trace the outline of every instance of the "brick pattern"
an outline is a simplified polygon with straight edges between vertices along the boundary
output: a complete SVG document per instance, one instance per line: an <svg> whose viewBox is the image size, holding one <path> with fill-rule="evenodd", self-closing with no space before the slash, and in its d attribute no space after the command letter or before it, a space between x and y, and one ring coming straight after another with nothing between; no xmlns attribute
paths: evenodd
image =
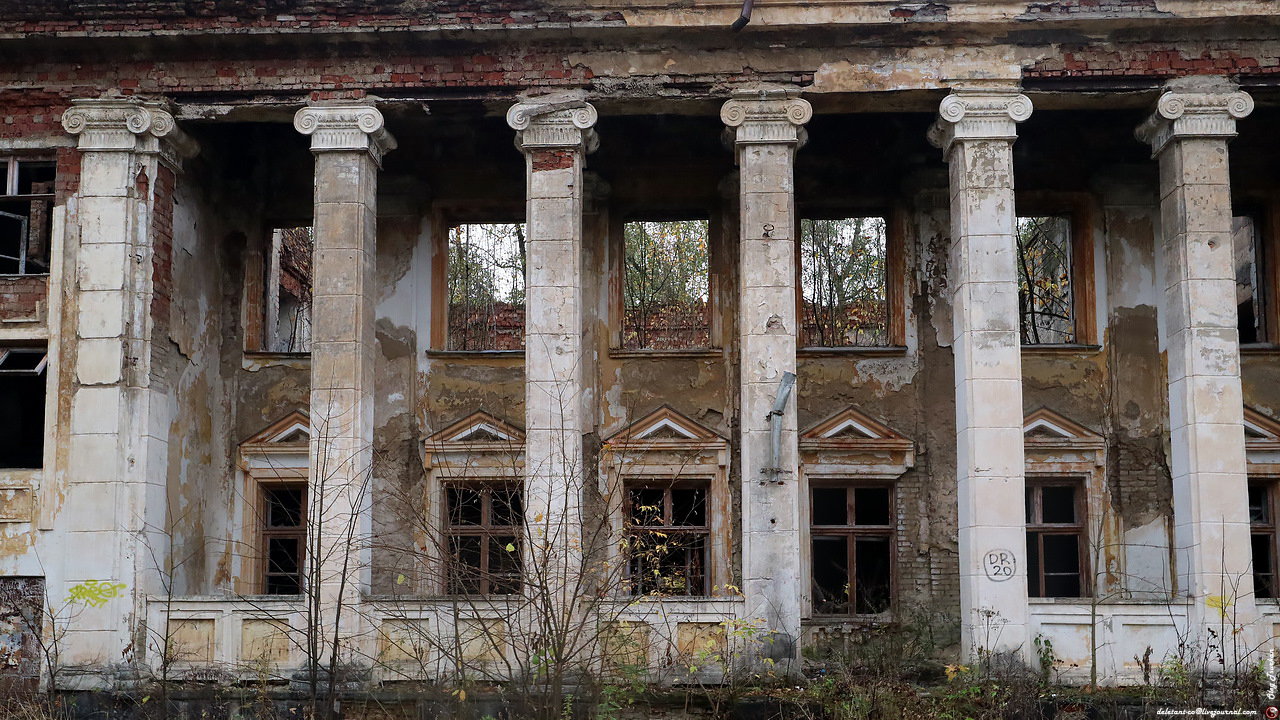
<svg viewBox="0 0 1280 720"><path fill-rule="evenodd" d="M1090 14L1112 15L1117 14L1152 13L1159 12L1155 0L1054 0L1047 2L1029 3L1024 16L1052 16Z"/></svg>
<svg viewBox="0 0 1280 720"><path fill-rule="evenodd" d="M24 82L23 89L0 90L0 138L21 138L46 135L66 136L60 124L61 113L70 105L65 98L57 93L45 91L42 86Z"/></svg>
<svg viewBox="0 0 1280 720"><path fill-rule="evenodd" d="M48 275L7 275L0 277L0 320L17 320L35 318L43 322L48 294Z"/></svg>
<svg viewBox="0 0 1280 720"><path fill-rule="evenodd" d="M151 309L155 338L164 337L169 327L171 302L173 295L173 261L172 226L175 173L169 168L159 164L155 181L152 220L153 265L152 270L153 292Z"/></svg>
<svg viewBox="0 0 1280 720"><path fill-rule="evenodd" d="M538 150L531 153L532 171L537 172L569 168L573 167L574 156L573 152L564 150Z"/></svg>
<svg viewBox="0 0 1280 720"><path fill-rule="evenodd" d="M1063 46L1061 55L1040 61L1024 72L1025 78L1105 77L1109 76L1166 78L1193 75L1264 75L1280 72L1280 54L1274 51L1267 54L1244 53L1237 50L1217 49L1188 50L1163 47L1139 46L1118 50L1097 47Z"/></svg>

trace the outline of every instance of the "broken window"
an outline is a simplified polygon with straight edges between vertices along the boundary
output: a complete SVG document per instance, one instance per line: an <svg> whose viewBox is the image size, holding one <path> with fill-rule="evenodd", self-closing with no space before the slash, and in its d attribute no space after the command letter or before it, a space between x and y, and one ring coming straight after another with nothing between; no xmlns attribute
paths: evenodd
<svg viewBox="0 0 1280 720"><path fill-rule="evenodd" d="M525 314L525 227L518 223L468 223L452 226L448 232L448 326L447 349L472 351L491 350L522 350L524 346Z"/></svg>
<svg viewBox="0 0 1280 720"><path fill-rule="evenodd" d="M307 487L301 484L273 484L262 484L261 529L261 546L264 557L262 592L269 595L297 595L302 593L305 562Z"/></svg>
<svg viewBox="0 0 1280 720"><path fill-rule="evenodd" d="M875 614L889 611L892 598L892 564L894 529L891 488L886 486L823 485L811 487L811 519L810 528L813 604L813 613L825 615Z"/></svg>
<svg viewBox="0 0 1280 720"><path fill-rule="evenodd" d="M269 352L310 352L312 333L312 262L314 246L314 229L308 226L276 228L272 230L265 303L265 349Z"/></svg>
<svg viewBox="0 0 1280 720"><path fill-rule="evenodd" d="M839 219L807 219L801 221L799 267L802 302L801 347L873 347L889 345L889 322L887 268L887 223L884 217L850 217Z"/></svg>
<svg viewBox="0 0 1280 720"><path fill-rule="evenodd" d="M1030 597L1082 597L1087 593L1085 525L1084 498L1081 484L1073 481L1028 479L1025 493L1028 578L1028 592Z"/></svg>
<svg viewBox="0 0 1280 720"><path fill-rule="evenodd" d="M663 485L644 482L628 483L626 487L625 529L630 587L632 594L676 596L700 596L708 594L707 575L710 530L707 503L709 483L687 481Z"/></svg>
<svg viewBox="0 0 1280 720"><path fill-rule="evenodd" d="M448 483L444 488L447 535L447 552L446 585L448 594L465 595L513 594L521 589L521 541L523 521L522 494L518 484L503 482Z"/></svg>
<svg viewBox="0 0 1280 720"><path fill-rule="evenodd" d="M45 424L45 407L47 351L44 347L0 347L0 435L7 439L0 446L0 468L13 469L36 469L43 467Z"/></svg>
<svg viewBox="0 0 1280 720"><path fill-rule="evenodd" d="M1237 314L1238 320L1239 342L1243 344L1264 342L1266 337L1264 330L1263 291L1264 285L1261 281L1265 276L1262 270L1258 225L1253 216L1241 216L1233 218L1233 244Z"/></svg>
<svg viewBox="0 0 1280 720"><path fill-rule="evenodd" d="M1276 598L1279 590L1276 585L1276 563L1277 559L1276 542L1275 485L1270 483L1250 482L1248 492L1255 597L1263 598Z"/></svg>
<svg viewBox="0 0 1280 720"><path fill-rule="evenodd" d="M705 220L682 220L678 221L642 221L625 223L623 230L624 254L622 349L654 350L710 348L709 222Z"/></svg>
<svg viewBox="0 0 1280 720"><path fill-rule="evenodd" d="M1018 281L1021 343L1027 345L1068 344L1076 342L1075 321L1072 286L1072 221L1068 215L1017 217L1017 275Z"/></svg>
<svg viewBox="0 0 1280 720"><path fill-rule="evenodd" d="M51 214L54 196L55 163L51 160L29 160L13 158L0 158L0 274L43 274L48 272L51 237Z"/></svg>

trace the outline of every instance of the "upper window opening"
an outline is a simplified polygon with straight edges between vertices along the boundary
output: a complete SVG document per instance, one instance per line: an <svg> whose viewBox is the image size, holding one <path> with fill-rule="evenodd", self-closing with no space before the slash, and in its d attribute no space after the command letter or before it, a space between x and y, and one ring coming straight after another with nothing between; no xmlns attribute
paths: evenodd
<svg viewBox="0 0 1280 720"><path fill-rule="evenodd" d="M1265 277L1261 263L1258 225L1252 216L1233 217L1233 244L1239 341L1246 344L1263 342L1267 336L1264 330L1264 301L1262 289L1265 285L1260 281Z"/></svg>
<svg viewBox="0 0 1280 720"><path fill-rule="evenodd" d="M1076 342L1075 316L1073 310L1072 275L1072 225L1070 216L1040 216L1036 217L1018 217L1017 222L1017 268L1021 342L1026 345L1067 344Z"/></svg>
<svg viewBox="0 0 1280 720"><path fill-rule="evenodd" d="M1025 500L1027 530L1028 590L1030 597L1083 597L1087 588L1087 578L1084 571L1086 554L1083 489L1080 483L1069 481L1039 481L1027 480Z"/></svg>
<svg viewBox="0 0 1280 720"><path fill-rule="evenodd" d="M803 347L876 347L890 344L888 288L888 252L887 223L885 217L850 217L841 219L801 220L799 273L802 296L801 342Z"/></svg>
<svg viewBox="0 0 1280 720"><path fill-rule="evenodd" d="M448 233L448 327L447 350L522 350L524 346L525 314L525 226L519 223L469 223L452 226Z"/></svg>
<svg viewBox="0 0 1280 720"><path fill-rule="evenodd" d="M44 454L46 373L47 356L45 348L0 348L0 433L7 439L0 447L0 468L13 469L34 469L42 467Z"/></svg>
<svg viewBox="0 0 1280 720"><path fill-rule="evenodd" d="M1276 575L1277 542L1275 513L1276 487L1275 483L1251 482L1248 487L1248 494L1255 597L1263 598L1277 598Z"/></svg>
<svg viewBox="0 0 1280 720"><path fill-rule="evenodd" d="M277 228L272 230L268 274L265 318L266 348L267 352L310 352L312 336L312 262L314 246L314 231L311 226Z"/></svg>
<svg viewBox="0 0 1280 720"><path fill-rule="evenodd" d="M810 530L814 613L825 615L873 614L889 611L892 598L892 552L893 534L892 491L888 486L811 486L811 509Z"/></svg>
<svg viewBox="0 0 1280 720"><path fill-rule="evenodd" d="M43 274L48 272L51 225L55 172L55 162L47 160L24 160L6 158L0 160L0 180L4 181L0 189L0 274Z"/></svg>
<svg viewBox="0 0 1280 720"><path fill-rule="evenodd" d="M710 327L709 220L627 222L624 226L625 266L623 288L624 317L621 338L621 348L657 350L710 348Z"/></svg>

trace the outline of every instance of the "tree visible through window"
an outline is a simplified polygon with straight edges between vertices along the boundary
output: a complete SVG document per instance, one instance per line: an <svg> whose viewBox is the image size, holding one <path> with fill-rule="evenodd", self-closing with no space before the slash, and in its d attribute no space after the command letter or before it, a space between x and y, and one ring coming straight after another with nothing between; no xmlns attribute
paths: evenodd
<svg viewBox="0 0 1280 720"><path fill-rule="evenodd" d="M0 274L42 274L48 272L51 231L50 215L52 208L56 165L52 160L22 160L14 158L0 158Z"/></svg>
<svg viewBox="0 0 1280 720"><path fill-rule="evenodd" d="M1076 342L1071 280L1072 236L1071 219L1066 216L1046 216L1042 217L1018 217L1017 222L1017 272L1019 292L1020 335L1022 344L1064 344Z"/></svg>
<svg viewBox="0 0 1280 720"><path fill-rule="evenodd" d="M803 300L802 305L801 342L803 347L872 347L888 345L887 246L886 220L882 217L852 217L832 220L801 220L799 269Z"/></svg>
<svg viewBox="0 0 1280 720"><path fill-rule="evenodd" d="M525 232L523 224L469 223L450 227L448 238L448 329L447 350L521 350L524 346L525 312Z"/></svg>
<svg viewBox="0 0 1280 720"><path fill-rule="evenodd" d="M708 483L686 481L668 485L641 483L628 484L626 493L626 548L632 593L679 596L699 596L707 594L707 574L710 530L707 503Z"/></svg>
<svg viewBox="0 0 1280 720"><path fill-rule="evenodd" d="M628 222L624 226L625 264L623 295L624 313L621 344L624 349L673 349L704 348L710 346L708 220L658 222Z"/></svg>
<svg viewBox="0 0 1280 720"><path fill-rule="evenodd" d="M888 611L891 607L892 589L892 553L893 531L892 492L889 487L843 486L816 486L811 488L811 523L810 527L813 603L813 613L827 615L872 614Z"/></svg>

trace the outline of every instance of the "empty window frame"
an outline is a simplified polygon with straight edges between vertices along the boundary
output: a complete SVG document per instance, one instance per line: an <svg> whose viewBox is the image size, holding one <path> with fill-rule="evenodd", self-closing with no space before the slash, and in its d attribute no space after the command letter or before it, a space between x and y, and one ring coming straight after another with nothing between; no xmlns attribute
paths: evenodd
<svg viewBox="0 0 1280 720"><path fill-rule="evenodd" d="M1268 270L1262 226L1256 215L1243 215L1232 218L1234 268L1239 341L1243 344L1265 343L1270 339L1268 324Z"/></svg>
<svg viewBox="0 0 1280 720"><path fill-rule="evenodd" d="M525 314L525 226L520 223L464 223L449 227L447 238L448 249L447 262L448 327L445 349L463 351L523 350L524 346Z"/></svg>
<svg viewBox="0 0 1280 720"><path fill-rule="evenodd" d="M43 347L0 347L0 435L6 439L0 446L0 469L37 469L43 466L45 426L45 407L47 350Z"/></svg>
<svg viewBox="0 0 1280 720"><path fill-rule="evenodd" d="M860 216L835 219L801 219L798 266L802 316L800 332L801 347L876 347L896 344L892 316L890 244L887 218L875 216Z"/></svg>
<svg viewBox="0 0 1280 720"><path fill-rule="evenodd" d="M519 593L521 586L521 557L523 518L523 497L518 484L504 481L473 481L469 482L451 482L445 485L446 569L446 593L453 595L494 595Z"/></svg>
<svg viewBox="0 0 1280 720"><path fill-rule="evenodd" d="M623 226L622 320L620 347L627 350L674 350L707 348L711 346L711 336L709 220L691 220L626 222Z"/></svg>
<svg viewBox="0 0 1280 720"><path fill-rule="evenodd" d="M810 532L813 604L813 613L820 615L878 614L891 610L893 594L893 560L894 530L893 493L891 487L824 483L810 485Z"/></svg>
<svg viewBox="0 0 1280 720"><path fill-rule="evenodd" d="M1276 513L1276 483L1254 481L1249 483L1248 493L1254 585L1255 596L1261 598L1276 598L1280 588L1276 586L1277 550Z"/></svg>
<svg viewBox="0 0 1280 720"><path fill-rule="evenodd" d="M1072 279L1073 275L1072 250L1073 246L1072 219L1069 215L1017 217L1017 269L1021 343L1029 345L1073 344L1077 342L1075 305Z"/></svg>
<svg viewBox="0 0 1280 720"><path fill-rule="evenodd" d="M10 157L0 159L0 274L43 274L48 272L51 235L51 213L54 199L55 161L47 159L23 159Z"/></svg>
<svg viewBox="0 0 1280 720"><path fill-rule="evenodd" d="M270 483L261 485L260 540L263 557L262 593L269 595L298 595L302 593L307 531L307 488L305 484Z"/></svg>
<svg viewBox="0 0 1280 720"><path fill-rule="evenodd" d="M1089 590L1086 569L1087 552L1084 491L1082 483L1073 480L1028 478L1025 494L1028 580L1029 597L1085 597Z"/></svg>
<svg viewBox="0 0 1280 720"><path fill-rule="evenodd" d="M312 264L314 249L314 230L311 226L274 228L271 233L264 308L265 349L269 352L296 353L310 352L312 333Z"/></svg>
<svg viewBox="0 0 1280 720"><path fill-rule="evenodd" d="M708 596L708 570L711 531L708 510L709 482L691 480L665 483L641 480L627 480L625 484L625 532L630 592L637 595L680 596Z"/></svg>

